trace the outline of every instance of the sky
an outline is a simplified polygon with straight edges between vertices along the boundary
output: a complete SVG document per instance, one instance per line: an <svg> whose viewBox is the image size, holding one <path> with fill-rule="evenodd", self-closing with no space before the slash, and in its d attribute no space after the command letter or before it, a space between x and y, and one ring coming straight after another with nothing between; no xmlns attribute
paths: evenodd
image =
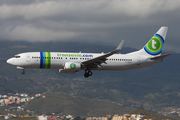
<svg viewBox="0 0 180 120"><path fill-rule="evenodd" d="M51 41L67 41L88 42L94 44L99 44L116 46L124 39L125 41L124 46L139 49L143 47L148 41L158 30L162 26L168 26L168 32L165 43L164 47L164 51L171 52L175 52L180 53L180 42L179 38L180 34L180 0L113 0L0 0L0 40L21 41L39 42L40 41L44 42Z"/></svg>

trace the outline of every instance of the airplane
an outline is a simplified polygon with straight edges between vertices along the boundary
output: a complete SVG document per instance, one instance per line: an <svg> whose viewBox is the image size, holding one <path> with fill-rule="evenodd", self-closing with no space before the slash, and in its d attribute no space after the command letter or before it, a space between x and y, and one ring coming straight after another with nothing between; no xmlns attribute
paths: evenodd
<svg viewBox="0 0 180 120"><path fill-rule="evenodd" d="M84 53L78 52L80 53L70 52L30 52L22 53L18 54L11 58L6 61L9 64L14 66L18 69L22 69L22 74L25 74L25 69L27 68L42 69L59 69L59 73L73 74L79 71L83 70L85 71L84 76L86 78L92 75L92 71L95 70L125 70L138 68L152 65L160 62L166 57L170 55L171 55L171 53L169 54L161 55L162 50L165 40L168 28L169 27L162 26L143 48L137 51L125 54L115 54L118 53L121 49L123 45L124 41L125 40L122 40L115 50L112 51L107 53Z"/></svg>

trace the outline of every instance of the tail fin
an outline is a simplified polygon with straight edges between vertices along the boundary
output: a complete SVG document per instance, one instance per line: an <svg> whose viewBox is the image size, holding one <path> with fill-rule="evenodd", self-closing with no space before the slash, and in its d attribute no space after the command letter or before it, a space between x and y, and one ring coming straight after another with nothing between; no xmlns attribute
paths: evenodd
<svg viewBox="0 0 180 120"><path fill-rule="evenodd" d="M161 55L162 50L166 36L168 28L169 27L161 27L157 32L148 42L144 47L143 49L146 54L148 54L152 56L157 56Z"/></svg>

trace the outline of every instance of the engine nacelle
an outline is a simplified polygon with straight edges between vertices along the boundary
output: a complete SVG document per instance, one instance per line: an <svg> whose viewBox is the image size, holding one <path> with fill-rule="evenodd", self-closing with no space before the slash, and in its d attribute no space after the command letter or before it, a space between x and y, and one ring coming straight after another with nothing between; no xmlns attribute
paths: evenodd
<svg viewBox="0 0 180 120"><path fill-rule="evenodd" d="M69 74L73 74L77 72L81 69L81 64L80 63L66 62L64 65L64 69L59 69L59 72L62 73Z"/></svg>
<svg viewBox="0 0 180 120"><path fill-rule="evenodd" d="M76 70L74 71L79 70L81 69L81 64L80 63L66 62L64 66L64 70Z"/></svg>

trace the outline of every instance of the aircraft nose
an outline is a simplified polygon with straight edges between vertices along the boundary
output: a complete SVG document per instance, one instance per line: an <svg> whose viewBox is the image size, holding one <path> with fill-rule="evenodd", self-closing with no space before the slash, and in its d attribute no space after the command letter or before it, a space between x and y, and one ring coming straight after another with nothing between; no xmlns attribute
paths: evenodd
<svg viewBox="0 0 180 120"><path fill-rule="evenodd" d="M6 61L7 63L12 65L13 63L13 59L11 58Z"/></svg>

